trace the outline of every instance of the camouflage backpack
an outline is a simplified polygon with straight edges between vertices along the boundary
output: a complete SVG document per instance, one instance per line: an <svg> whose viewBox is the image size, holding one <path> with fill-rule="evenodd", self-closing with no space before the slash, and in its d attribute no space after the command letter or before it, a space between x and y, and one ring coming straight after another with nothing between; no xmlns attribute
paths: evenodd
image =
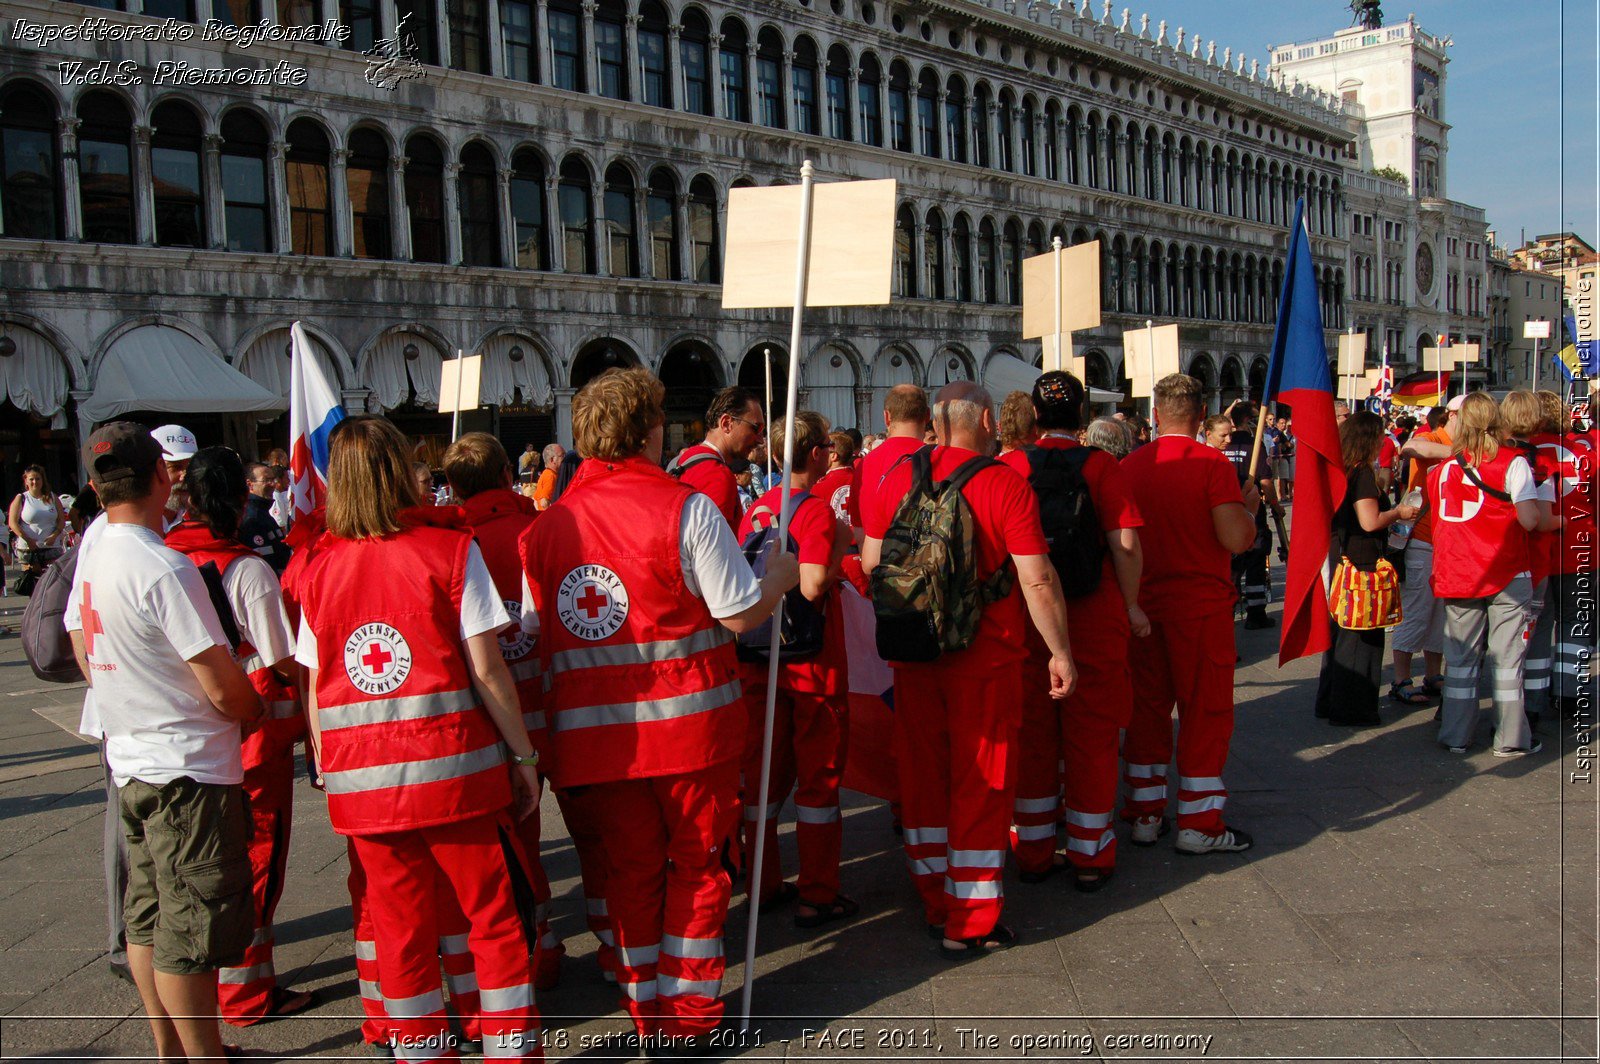
<svg viewBox="0 0 1600 1064"><path fill-rule="evenodd" d="M923 448L911 454L912 484L883 539L880 561L869 577L876 618L876 642L880 656L889 661L924 662L967 648L976 636L983 608L1010 593L1014 577L1004 565L987 580L980 580L977 569L976 521L960 489L979 472L998 463L982 455L967 460L942 482L933 483L931 448Z"/></svg>

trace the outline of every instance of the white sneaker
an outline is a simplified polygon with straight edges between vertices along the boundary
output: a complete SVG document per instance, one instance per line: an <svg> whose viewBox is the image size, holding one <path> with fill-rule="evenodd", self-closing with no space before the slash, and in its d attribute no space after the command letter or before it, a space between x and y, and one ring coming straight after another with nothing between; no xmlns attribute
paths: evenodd
<svg viewBox="0 0 1600 1064"><path fill-rule="evenodd" d="M1175 846L1178 852L1189 855L1197 855L1216 852L1239 852L1250 848L1253 844L1252 837L1240 830L1226 828L1220 835L1205 835L1195 829L1183 829L1179 831Z"/></svg>
<svg viewBox="0 0 1600 1064"><path fill-rule="evenodd" d="M1166 834L1170 829L1169 822L1162 816L1146 816L1137 818L1133 821L1130 842L1135 845L1144 846L1154 845L1160 837Z"/></svg>
<svg viewBox="0 0 1600 1064"><path fill-rule="evenodd" d="M1542 744L1539 740L1534 739L1530 748L1499 748L1494 751L1494 756L1501 758L1514 758L1540 752Z"/></svg>

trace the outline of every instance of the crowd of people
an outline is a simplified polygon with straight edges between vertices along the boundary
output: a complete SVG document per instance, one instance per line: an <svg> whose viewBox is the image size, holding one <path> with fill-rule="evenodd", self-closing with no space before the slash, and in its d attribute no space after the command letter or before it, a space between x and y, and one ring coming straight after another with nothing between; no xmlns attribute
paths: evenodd
<svg viewBox="0 0 1600 1064"><path fill-rule="evenodd" d="M538 799L548 785L574 844L601 976L615 983L640 1045L661 1056L705 1052L722 1020L723 931L735 879L766 854L749 902L812 929L851 920L862 911L841 880L841 786L851 750L845 596L872 603L877 653L893 667L895 819L926 934L952 963L1011 947L1020 936L1002 920L1008 853L1028 885L1060 876L1081 892L1101 891L1117 871L1119 840L1201 856L1246 851L1253 840L1227 817L1225 771L1234 724L1235 606L1243 599L1246 628L1269 628L1267 563L1294 483L1292 424L1276 418L1257 457L1253 403L1206 419L1201 382L1177 373L1155 384L1152 426L1130 415L1089 419L1083 382L1055 371L999 404L973 382L889 390L879 433L861 437L808 410L771 425L756 394L733 386L712 399L703 440L665 461L663 385L644 369L606 371L573 398L573 449L528 447L514 462L493 436L469 432L442 454L442 482L387 419L347 416L330 435L326 507L287 519L280 462L248 462L175 426L102 425L85 442L82 458L103 513L82 530L66 623L89 685L83 731L103 736L107 776L106 864L113 956L138 986L162 1060L223 1055L222 1029L301 1012L316 1000L275 980L272 917L284 888L297 746L348 849L354 956L369 1043L402 1060L448 1059L474 1043L487 1058L542 1059L535 994L558 985L565 947L551 929ZM1588 661L1566 619L1593 573L1593 429L1577 435L1555 396L1472 394L1430 417L1430 431L1397 440L1376 415L1340 413L1348 490L1335 516L1334 558L1371 571L1391 556L1404 562L1404 623L1395 633L1393 699L1409 706L1444 695L1439 741L1459 753L1474 743L1481 659L1490 661L1498 754L1526 753L1550 689L1570 712ZM1316 710L1339 724L1376 721L1384 633L1334 628ZM50 533L33 483L12 509L36 548ZM799 868L788 881L777 848L778 819L792 793ZM794 456L788 484L767 475L764 450ZM1587 553L1563 547L1566 528L1587 519ZM768 698L774 705L770 761L763 760ZM1429 668L1420 688L1410 677L1417 652Z"/></svg>

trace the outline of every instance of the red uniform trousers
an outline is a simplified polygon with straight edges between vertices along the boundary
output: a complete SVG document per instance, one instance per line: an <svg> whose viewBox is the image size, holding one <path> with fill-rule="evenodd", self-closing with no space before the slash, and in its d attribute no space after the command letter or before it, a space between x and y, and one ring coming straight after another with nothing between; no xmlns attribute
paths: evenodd
<svg viewBox="0 0 1600 1064"><path fill-rule="evenodd" d="M218 1002L220 1015L231 1024L244 1027L260 1021L269 1011L277 984L273 962L273 918L283 890L291 830L294 762L292 746L271 751L266 759L245 765L243 788L248 798L252 825L249 853L252 871L252 891L256 915L255 935L239 966L218 969Z"/></svg>
<svg viewBox="0 0 1600 1064"><path fill-rule="evenodd" d="M775 704L772 769L765 818L766 843L759 897L764 901L780 888L783 879L777 840L777 817L791 789L796 788L796 832L800 866L797 885L801 902L810 905L827 905L838 897L842 831L839 791L848 742L847 696L826 696L780 689ZM749 715L743 771L745 853L753 864L756 823L762 816L754 804L759 788L766 691L765 684L745 684L744 699Z"/></svg>
<svg viewBox="0 0 1600 1064"><path fill-rule="evenodd" d="M688 773L596 783L586 788L583 796L605 834L607 865L606 897L616 944L618 982L625 1006L639 1035L693 1036L715 1030L725 1010L719 998L725 962L722 936L732 882L723 864L722 843L735 829L738 806L738 762L730 760Z"/></svg>
<svg viewBox="0 0 1600 1064"><path fill-rule="evenodd" d="M1003 905L1002 879L1012 807L1012 782L1021 697L1020 664L969 671L923 665L896 668L896 746L906 853L915 885L923 901L927 924L944 926L947 938L964 939L988 934L998 921Z"/></svg>
<svg viewBox="0 0 1600 1064"><path fill-rule="evenodd" d="M1128 660L1129 627L1124 602L1116 582L1103 578L1094 594L1068 602L1069 635L1079 676L1074 694L1064 701L1049 697L1048 652L1033 644L1023 668L1022 722L1019 732L1012 840L1019 867L1028 872L1046 872L1052 864L1064 796L1068 862L1079 868L1110 868L1115 866L1116 838L1112 825L1117 795L1120 734L1131 717L1132 691Z"/></svg>
<svg viewBox="0 0 1600 1064"><path fill-rule="evenodd" d="M469 938L480 1004L480 1025L486 1059L542 1060L529 945L512 893L506 843L516 847L497 816L483 816L438 826L351 838L368 880L367 909L374 932L383 1005L397 1060L418 1061L458 1058L450 1039L438 964L440 929L435 875L443 873L470 925Z"/></svg>
<svg viewBox="0 0 1600 1064"><path fill-rule="evenodd" d="M607 981L616 983L615 945L606 897L606 860L603 835L590 804L585 798L588 790L581 788L576 792L552 787L579 861L581 882L586 903L586 925L599 942L597 960Z"/></svg>
<svg viewBox="0 0 1600 1064"><path fill-rule="evenodd" d="M536 977L537 988L544 991L554 988L559 982L562 958L565 953L564 945L551 929L548 917L551 889L540 859L541 819L540 811L536 808L533 813L516 824L516 831L526 856L526 870L536 906L536 934L538 943Z"/></svg>
<svg viewBox="0 0 1600 1064"><path fill-rule="evenodd" d="M1167 804L1167 769L1173 754L1172 707L1177 706L1178 827L1216 836L1225 830L1223 812L1227 794L1221 775L1227 759L1234 720L1233 686L1236 655L1231 610L1199 618L1153 621L1151 636L1130 641L1130 662L1134 686L1133 709L1123 749L1124 775L1129 789L1122 813L1123 819L1163 815Z"/></svg>

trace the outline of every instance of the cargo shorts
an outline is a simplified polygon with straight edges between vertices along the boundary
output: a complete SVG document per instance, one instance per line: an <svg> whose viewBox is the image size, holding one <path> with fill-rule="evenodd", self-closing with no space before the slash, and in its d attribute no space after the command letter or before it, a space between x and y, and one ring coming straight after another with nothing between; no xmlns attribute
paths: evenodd
<svg viewBox="0 0 1600 1064"><path fill-rule="evenodd" d="M155 970L174 975L200 974L239 964L254 935L255 913L248 848L250 825L246 798L240 785L207 784L183 776L159 787L134 778L119 790L120 817L129 852L129 875L123 903L128 943L152 947Z"/></svg>

